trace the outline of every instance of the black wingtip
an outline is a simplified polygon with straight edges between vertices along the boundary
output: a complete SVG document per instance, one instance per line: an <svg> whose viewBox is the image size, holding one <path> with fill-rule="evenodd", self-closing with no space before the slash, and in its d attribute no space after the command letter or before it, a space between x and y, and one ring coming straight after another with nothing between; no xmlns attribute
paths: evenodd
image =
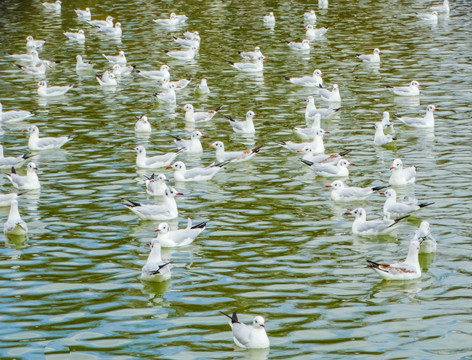
<svg viewBox="0 0 472 360"><path fill-rule="evenodd" d="M291 78L290 77L286 77L285 75L284 79L290 81Z"/></svg>
<svg viewBox="0 0 472 360"><path fill-rule="evenodd" d="M370 188L374 191L379 191L390 187L388 186L378 186Z"/></svg>
<svg viewBox="0 0 472 360"><path fill-rule="evenodd" d="M169 135L175 139L175 140L180 141L182 140L179 136Z"/></svg>
<svg viewBox="0 0 472 360"><path fill-rule="evenodd" d="M199 228L203 229L205 228L208 221L203 221L205 222L202 222L198 224L191 227L191 229L199 229Z"/></svg>
<svg viewBox="0 0 472 360"><path fill-rule="evenodd" d="M307 165L308 166L312 166L314 163L310 161L302 159L301 158L301 162Z"/></svg>
<svg viewBox="0 0 472 360"><path fill-rule="evenodd" d="M16 174L16 171L14 167L12 165L11 172L12 174Z"/></svg>
<svg viewBox="0 0 472 360"><path fill-rule="evenodd" d="M234 65L234 62L230 61L227 62L231 65Z"/></svg>
<svg viewBox="0 0 472 360"><path fill-rule="evenodd" d="M215 112L219 112L217 111L221 110L221 108L225 105L223 104L219 106L215 109L214 110Z"/></svg>
<svg viewBox="0 0 472 360"><path fill-rule="evenodd" d="M421 203L417 205L421 208L434 204L434 202L429 202L431 203Z"/></svg>
<svg viewBox="0 0 472 360"><path fill-rule="evenodd" d="M352 153L352 149L349 149L339 152L339 156L343 157L344 156L350 153L351 151Z"/></svg>
<svg viewBox="0 0 472 360"><path fill-rule="evenodd" d="M253 154L254 153L258 153L260 150L264 145L260 145L255 147L252 149Z"/></svg>
<svg viewBox="0 0 472 360"><path fill-rule="evenodd" d="M367 266L370 268L378 268L380 264L370 260L366 260L367 262Z"/></svg>

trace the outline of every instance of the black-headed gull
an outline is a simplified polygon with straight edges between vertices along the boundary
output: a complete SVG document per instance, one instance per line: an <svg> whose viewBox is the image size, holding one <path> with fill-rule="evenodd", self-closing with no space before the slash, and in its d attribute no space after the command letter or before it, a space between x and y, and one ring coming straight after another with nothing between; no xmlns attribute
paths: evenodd
<svg viewBox="0 0 472 360"><path fill-rule="evenodd" d="M254 62L239 63L231 62L233 61L228 61L229 64L236 69L243 72L262 72L264 68L263 62L264 64L265 60L263 57L259 57L255 59L254 58Z"/></svg>
<svg viewBox="0 0 472 360"><path fill-rule="evenodd" d="M254 134L255 133L255 129L253 121L253 118L257 116L252 110L249 110L246 114L246 119L245 121L241 121L235 120L230 116L225 116L228 118L233 129L236 133Z"/></svg>
<svg viewBox="0 0 472 360"><path fill-rule="evenodd" d="M318 112L314 117L311 127L303 128L299 127L295 127L294 129L295 133L296 133L303 138L313 139L314 136L316 131L317 130L321 128L320 123L321 125L321 116Z"/></svg>
<svg viewBox="0 0 472 360"><path fill-rule="evenodd" d="M305 145L302 149L297 151L304 154L302 158L304 160L306 160L312 163L320 164L331 164L336 163L344 156L353 150L348 150L342 151L338 153L324 154L315 153L310 145Z"/></svg>
<svg viewBox="0 0 472 360"><path fill-rule="evenodd" d="M109 36L117 37L121 37L122 33L122 27L120 22L118 22L113 26L115 27L102 27L98 26L99 32Z"/></svg>
<svg viewBox="0 0 472 360"><path fill-rule="evenodd" d="M83 58L81 55L77 55L76 58L77 61L76 66L76 71L79 72L85 71L89 71L93 70L93 68L94 64L90 62L85 62L84 63Z"/></svg>
<svg viewBox="0 0 472 360"><path fill-rule="evenodd" d="M103 74L96 74L95 76L101 87L102 86L108 87L117 86L117 77L111 71L110 73L107 69Z"/></svg>
<svg viewBox="0 0 472 360"><path fill-rule="evenodd" d="M141 276L141 280L155 282L162 282L167 280L171 278L171 266L170 262L164 262L161 257L161 245L157 242L153 242L148 244L151 250L151 251L145 264L142 269Z"/></svg>
<svg viewBox="0 0 472 360"><path fill-rule="evenodd" d="M347 186L340 180L336 180L330 184L326 186L332 189L331 194L331 199L337 202L346 202L363 200L367 198L371 194L386 188L388 186L366 187L364 188L352 186Z"/></svg>
<svg viewBox="0 0 472 360"><path fill-rule="evenodd" d="M166 183L168 180L164 174L158 174L157 176L153 173L150 177L146 177L145 179L146 191L149 195L156 196L164 196L165 192L165 191L168 187Z"/></svg>
<svg viewBox="0 0 472 360"><path fill-rule="evenodd" d="M177 192L173 187L168 187L164 193L164 200L162 204L143 204L136 202L128 200L129 204L123 204L139 217L140 219L145 220L168 220L173 219L178 217L178 211L177 204L175 200L175 196L184 194Z"/></svg>
<svg viewBox="0 0 472 360"><path fill-rule="evenodd" d="M356 54L357 57L361 60L365 62L375 63L379 63L380 61L380 54L382 54L382 52L377 48L376 47L373 51L373 54Z"/></svg>
<svg viewBox="0 0 472 360"><path fill-rule="evenodd" d="M65 95L73 86L72 85L68 86L58 86L48 87L47 84L46 80L43 80L38 83L38 95L42 97L56 97Z"/></svg>
<svg viewBox="0 0 472 360"><path fill-rule="evenodd" d="M34 113L29 111L21 110L12 110L4 112L2 103L0 101L0 122L11 122L20 121L30 117L34 116Z"/></svg>
<svg viewBox="0 0 472 360"><path fill-rule="evenodd" d="M97 20L87 21L89 24L95 27L113 27L113 22L114 18L111 16L107 16L106 20Z"/></svg>
<svg viewBox="0 0 472 360"><path fill-rule="evenodd" d="M17 197L23 194L24 193L18 193L20 194L14 193L10 193L8 194L0 194L0 206L8 206L10 205L12 200L17 199Z"/></svg>
<svg viewBox="0 0 472 360"><path fill-rule="evenodd" d="M198 35L198 37L200 36L198 31L190 32L192 31L187 31L184 33L184 37L187 39L192 40L196 38Z"/></svg>
<svg viewBox="0 0 472 360"><path fill-rule="evenodd" d="M61 4L62 4L60 0L55 1L57 2L51 3L47 3L43 2L41 3L47 10L56 11L58 12L61 11Z"/></svg>
<svg viewBox="0 0 472 360"><path fill-rule="evenodd" d="M144 114L140 115L142 116L136 116L137 121L135 125L135 132L140 133L148 133L152 132L152 130L150 122L148 121L148 117Z"/></svg>
<svg viewBox="0 0 472 360"><path fill-rule="evenodd" d="M218 107L213 110L202 112L195 112L192 104L187 104L181 109L186 112L185 113L185 119L187 122L198 123L205 122L211 120L223 106L223 105L218 106Z"/></svg>
<svg viewBox="0 0 472 360"><path fill-rule="evenodd" d="M162 247L181 247L186 246L192 243L196 238L206 227L207 221L192 225L192 220L188 217L187 227L183 229L174 230L170 230L170 226L166 223L161 223L156 231L158 235L153 241L159 242Z"/></svg>
<svg viewBox="0 0 472 360"><path fill-rule="evenodd" d="M374 124L375 128L374 143L376 145L382 146L390 143L394 141L398 139L390 135L385 135L384 132L384 126L381 121Z"/></svg>
<svg viewBox="0 0 472 360"><path fill-rule="evenodd" d="M21 190L30 190L39 189L41 186L36 172L38 169L33 161L27 164L27 174L24 176L18 175L14 167L12 167L12 173L6 176L11 182L13 186Z"/></svg>
<svg viewBox="0 0 472 360"><path fill-rule="evenodd" d="M367 259L367 265L371 268L383 278L387 280L412 280L421 277L421 268L419 262L418 256L422 243L424 239L416 235L410 240L408 253L406 259L402 263L386 264L381 264Z"/></svg>
<svg viewBox="0 0 472 360"><path fill-rule="evenodd" d="M426 112L425 116L421 118L405 117L398 117L398 120L408 126L418 128L433 128L435 125L434 115L434 111L438 109L435 106L430 104L426 108Z"/></svg>
<svg viewBox="0 0 472 360"><path fill-rule="evenodd" d="M323 80L322 78L323 74L320 69L315 69L312 76L296 77L285 77L285 79L294 84L307 87L318 87L323 84Z"/></svg>
<svg viewBox="0 0 472 360"><path fill-rule="evenodd" d="M225 147L223 141L217 141L208 145L216 150L216 160L221 163L226 161L237 162L247 161L257 153L259 152L262 147L262 145L252 148L241 151L225 151Z"/></svg>
<svg viewBox="0 0 472 360"><path fill-rule="evenodd" d="M21 166L23 162L32 157L31 155L24 154L24 155L13 157L4 157L4 149L2 145L0 145L0 169L11 169L12 166Z"/></svg>
<svg viewBox="0 0 472 360"><path fill-rule="evenodd" d="M114 64L112 68L113 72L114 75L118 78L129 76L135 68L137 66L133 65L129 65L127 66L118 64Z"/></svg>
<svg viewBox="0 0 472 360"><path fill-rule="evenodd" d="M39 138L39 128L34 125L30 125L27 130L23 130L29 134L28 146L30 150L37 151L53 149L57 149L61 147L66 143L72 139L72 136L48 137Z"/></svg>
<svg viewBox="0 0 472 360"><path fill-rule="evenodd" d="M165 88L167 85L163 84L168 81L169 85L172 84L174 85L176 90L180 90L183 89L188 86L189 83L191 82L192 78L188 77L190 78L179 79L181 80L173 81L169 82L168 80L164 81L160 81L162 82L162 86Z"/></svg>
<svg viewBox="0 0 472 360"><path fill-rule="evenodd" d="M175 91L177 88L175 84L169 83L167 87L163 92L159 93L154 93L153 96L157 98L159 100L165 103L170 104L175 104L176 102L176 95Z"/></svg>
<svg viewBox="0 0 472 360"><path fill-rule="evenodd" d="M77 33L71 32L65 32L63 33L68 39L72 41L83 42L85 41L85 33L81 28Z"/></svg>
<svg viewBox="0 0 472 360"><path fill-rule="evenodd" d="M208 86L207 81L206 79L202 79L200 84L197 85L196 91L200 93L201 94L209 94L210 92L210 90Z"/></svg>
<svg viewBox="0 0 472 360"><path fill-rule="evenodd" d="M336 165L330 164L323 164L315 163L302 159L301 158L302 163L310 167L317 175L325 177L349 177L349 171L348 166L353 164L348 161L344 159L340 159Z"/></svg>
<svg viewBox="0 0 472 360"><path fill-rule="evenodd" d="M201 40L199 35L197 31L197 35L194 35L192 39L183 38L179 38L175 36L173 36L173 40L182 47L199 49L200 47L200 42Z"/></svg>
<svg viewBox="0 0 472 360"><path fill-rule="evenodd" d="M20 62L25 63L31 63L31 65L36 65L37 61L38 63L39 57L38 53L36 50L32 50L31 53L23 54L9 54L8 56L13 59Z"/></svg>
<svg viewBox="0 0 472 360"><path fill-rule="evenodd" d="M190 169L186 170L186 165L182 161L178 161L170 166L168 166L169 169L172 168L175 170L174 175L174 179L181 182L196 181L204 181L212 179L223 167L229 163L229 161L224 162L216 164L212 164L207 167L197 167Z"/></svg>
<svg viewBox="0 0 472 360"><path fill-rule="evenodd" d="M274 26L276 21L273 12L271 12L268 14L263 16L263 19L264 25L269 26Z"/></svg>
<svg viewBox="0 0 472 360"><path fill-rule="evenodd" d="M340 107L334 107L331 103L328 108L317 108L315 104L315 101L313 96L308 96L305 101L307 103L305 113L305 119L308 120L312 119L318 114L320 115L322 119L330 116L334 114L342 108Z"/></svg>
<svg viewBox="0 0 472 360"><path fill-rule="evenodd" d="M433 11L430 13L416 13L416 17L421 20L424 21L435 23L438 22L438 13L437 11Z"/></svg>
<svg viewBox="0 0 472 360"><path fill-rule="evenodd" d="M169 165L173 162L180 151L167 153L162 155L158 155L150 157L146 157L146 151L145 146L139 145L131 149L137 152L136 166L142 168L154 169L163 167L167 167Z"/></svg>
<svg viewBox="0 0 472 360"><path fill-rule="evenodd" d="M120 51L119 54L120 55L114 56L102 54L102 56L106 58L109 62L109 63L114 64L118 63L119 64L123 64L123 65L127 63L127 60L124 51Z"/></svg>
<svg viewBox="0 0 472 360"><path fill-rule="evenodd" d="M171 13L169 18L157 19L153 19L153 22L159 25L163 26L167 26L172 27L180 23L178 16L174 13Z"/></svg>
<svg viewBox="0 0 472 360"><path fill-rule="evenodd" d="M326 89L323 88L321 84L319 87L319 94L322 100L329 102L341 103L341 98L338 85L337 84L333 84L332 86L332 90L330 91Z"/></svg>
<svg viewBox="0 0 472 360"><path fill-rule="evenodd" d="M169 70L173 69L167 65L163 64L160 68L160 70L152 70L148 71L142 70L136 70L136 74L137 73L145 78L153 80L161 81L170 79L170 75Z"/></svg>
<svg viewBox="0 0 472 360"><path fill-rule="evenodd" d="M407 87L397 87L387 86L387 88L391 89L395 95L402 96L418 96L420 93L419 87L420 85L418 81L411 81L410 85Z"/></svg>
<svg viewBox="0 0 472 360"><path fill-rule="evenodd" d="M436 11L438 13L444 13L449 14L450 10L449 4L449 0L444 0L442 4L430 7L430 8L432 11Z"/></svg>
<svg viewBox="0 0 472 360"><path fill-rule="evenodd" d="M436 252L437 247L437 243L435 239L432 235L431 233L430 224L426 221L422 221L419 228L417 229L416 234L419 237L423 238L424 240L421 247L420 252L421 253L431 253Z"/></svg>
<svg viewBox="0 0 472 360"><path fill-rule="evenodd" d="M409 215L393 220L386 217L382 219L371 220L367 221L366 218L366 212L364 208L357 208L352 211L344 213L347 215L352 215L356 217L352 225L352 230L353 234L364 236L370 236L377 235L388 232L393 230L398 223L402 220L408 217Z"/></svg>
<svg viewBox="0 0 472 360"><path fill-rule="evenodd" d="M389 184L395 186L410 184L414 183L416 179L416 167L414 166L409 167L405 168L403 167L403 163L401 159L395 159L393 162L391 167L392 173L389 179Z"/></svg>
<svg viewBox="0 0 472 360"><path fill-rule="evenodd" d="M41 63L36 65L30 66L25 66L17 64L15 64L17 67L24 71L28 73L36 76L40 76L46 74L47 66L43 63Z"/></svg>
<svg viewBox="0 0 472 360"><path fill-rule="evenodd" d="M233 339L236 345L243 348L254 349L268 348L270 345L269 339L265 330L264 319L262 316L256 316L253 321L252 325L248 326L243 323L239 322L236 312L233 312L232 316L220 311L224 315L230 319L229 324L232 329Z"/></svg>
<svg viewBox="0 0 472 360"><path fill-rule="evenodd" d="M242 58L249 60L255 60L259 58L265 58L262 53L259 46L256 46L254 50L255 51L240 51L238 52Z"/></svg>
<svg viewBox="0 0 472 360"><path fill-rule="evenodd" d="M32 37L34 36L28 36L26 39L27 42L26 45L27 48L33 48L38 49L42 47L45 43L47 41L43 40L36 40Z"/></svg>
<svg viewBox="0 0 472 360"><path fill-rule="evenodd" d="M74 10L77 15L80 19L89 20L91 20L91 12L90 8L87 7L85 10L75 9Z"/></svg>
<svg viewBox="0 0 472 360"><path fill-rule="evenodd" d="M304 13L304 15L303 15L305 23L312 24L316 23L317 18L316 13L314 10L310 10L309 12Z"/></svg>
<svg viewBox="0 0 472 360"><path fill-rule="evenodd" d="M194 130L191 134L190 139L191 140L183 139L177 136L173 136L175 140L174 141L178 149L182 149L189 153L202 153L203 149L200 140L200 138L206 137L198 130Z"/></svg>
<svg viewBox="0 0 472 360"><path fill-rule="evenodd" d="M309 39L305 39L300 43L287 41L286 39L285 43L293 50L300 51L310 51L310 41Z"/></svg>
<svg viewBox="0 0 472 360"><path fill-rule="evenodd" d="M20 215L18 207L18 201L12 198L10 207L11 206L8 218L4 225L4 233L10 235L27 235L28 231L27 225Z"/></svg>
<svg viewBox="0 0 472 360"><path fill-rule="evenodd" d="M311 147L313 153L318 154L324 153L324 147L323 138L324 134L330 133L322 129L315 129L312 139L312 142L308 143L307 142L303 143L296 143L289 141L283 142L279 142L278 144L294 152L298 152L303 149L307 145Z"/></svg>
<svg viewBox="0 0 472 360"><path fill-rule="evenodd" d="M389 189L382 193L380 193L386 196L386 200L383 207L383 212L385 216L392 217L397 217L412 213L424 207L434 204L433 202L423 203L418 203L418 199L410 198L404 202L397 202L396 196L397 196L395 189Z"/></svg>
<svg viewBox="0 0 472 360"><path fill-rule="evenodd" d="M328 30L329 29L324 27L316 29L313 25L309 24L305 27L306 33L306 38L311 40L319 38L323 36Z"/></svg>

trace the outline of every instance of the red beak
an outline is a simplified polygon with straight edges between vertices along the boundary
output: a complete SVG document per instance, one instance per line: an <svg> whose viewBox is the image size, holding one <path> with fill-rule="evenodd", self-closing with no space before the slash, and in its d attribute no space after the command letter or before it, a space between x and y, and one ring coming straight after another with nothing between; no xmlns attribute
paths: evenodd
<svg viewBox="0 0 472 360"><path fill-rule="evenodd" d="M391 170L395 168L396 167L392 166L390 168Z"/></svg>
<svg viewBox="0 0 472 360"><path fill-rule="evenodd" d="M331 188L333 186L331 185L326 185L326 187Z"/></svg>
<svg viewBox="0 0 472 360"><path fill-rule="evenodd" d="M172 166L168 166L167 169L172 169L173 167Z"/></svg>
<svg viewBox="0 0 472 360"><path fill-rule="evenodd" d="M160 230L161 229L156 229L155 232L159 232Z"/></svg>
<svg viewBox="0 0 472 360"><path fill-rule="evenodd" d="M344 215L352 215L352 213L351 212L348 212L344 213Z"/></svg>

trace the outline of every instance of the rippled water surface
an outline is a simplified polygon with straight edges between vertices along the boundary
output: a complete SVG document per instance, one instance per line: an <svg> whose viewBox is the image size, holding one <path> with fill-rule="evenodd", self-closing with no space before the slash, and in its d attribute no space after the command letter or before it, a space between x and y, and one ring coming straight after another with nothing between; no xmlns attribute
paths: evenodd
<svg viewBox="0 0 472 360"><path fill-rule="evenodd" d="M36 115L24 122L2 125L0 137L8 155L26 153L28 140L22 131L30 124L38 125L43 135L76 135L62 150L43 152L35 157L43 189L22 195L19 208L31 231L25 242L4 239L0 251L0 358L99 359L333 359L346 358L445 359L472 358L471 267L471 123L472 33L470 1L451 1L451 14L433 25L418 21L414 15L434 3L427 1L331 1L328 10L319 10L317 26L330 27L326 37L315 42L309 55L289 51L283 40L301 41L304 35L302 14L314 5L302 2L156 1L82 1L64 1L62 15L44 11L39 1L13 1L0 3L0 100L6 109L37 109ZM401 193L436 203L411 217L391 235L371 238L354 237L351 232L351 220L342 214L360 204L339 205L330 201L326 179L319 178L293 155L274 142L294 139L293 126L304 126L304 98L314 93L318 105L325 106L313 90L289 84L283 77L311 74L315 67L323 70L325 85L340 84L343 108L332 119L322 121L327 152L354 149L347 159L354 163L348 183L364 186L386 184L393 158L418 167L417 183ZM179 217L171 226L184 225L187 217L210 223L194 244L186 248L166 250L163 255L174 264L171 281L161 284L145 284L138 279L158 222L140 221L121 204L124 200L160 201L146 195L142 176L152 172L135 168L135 153L129 149L141 143L154 153L174 150L171 134L187 136L192 127L185 123L181 106L192 102L198 111L226 104L220 114L199 128L205 135L203 156L178 156L190 166L209 164L215 157L208 144L221 139L232 150L263 143L263 150L249 162L229 165L211 181L202 183L175 183L176 188L186 195L178 199ZM158 104L151 95L160 89L155 83L134 75L121 81L115 90L101 89L92 73L78 76L75 71L75 56L82 53L100 73L109 66L101 54L115 54L124 49L130 64L148 70L167 63L173 67L172 80L192 76L193 82L178 94L176 108ZM409 240L421 220L428 220L439 243L437 256L420 256L424 274L418 281L385 282L365 266L365 259L402 260ZM23 53L26 35L48 39L39 57L62 61L46 75L50 85L75 85L65 97L45 100L36 95L37 78L22 73L7 56L8 52ZM414 116L424 113L427 104L437 105L435 132L396 126L397 145L384 148L373 146L374 124L386 109L393 114ZM237 311L244 322L250 322L255 314L264 316L272 347L259 352L234 349L230 329L220 311ZM95 20L111 15L123 24L122 41L109 40L76 18L72 9L90 7ZM170 35L181 36L185 30L198 30L202 36L201 50L193 62L170 60L163 51L177 48ZM263 75L239 74L226 61L239 61L238 51L252 49L258 44L267 58ZM223 114L241 119L250 108L257 113L255 136L244 137L234 134ZM403 86L415 79L422 84L420 97L412 99L395 98L384 85ZM167 30L156 26L151 19L166 17L171 11L188 14L187 25ZM150 137L137 137L134 132L135 115L147 113L154 129ZM377 46L384 52L380 66L361 64L354 54L371 52ZM363 204L370 218L381 216L384 197L375 194ZM68 41L61 32L84 27L87 39L83 46ZM202 77L207 78L212 94L198 98L193 91ZM278 21L274 28L264 27L261 16L273 10ZM13 191L5 175L0 177L1 192ZM6 220L9 208L0 208L0 216Z"/></svg>

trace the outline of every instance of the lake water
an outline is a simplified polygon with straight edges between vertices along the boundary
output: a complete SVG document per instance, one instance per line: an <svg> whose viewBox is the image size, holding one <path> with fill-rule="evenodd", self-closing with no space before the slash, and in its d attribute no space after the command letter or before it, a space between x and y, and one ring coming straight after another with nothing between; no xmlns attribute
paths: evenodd
<svg viewBox="0 0 472 360"><path fill-rule="evenodd" d="M27 138L22 131L30 124L38 125L43 136L76 135L62 150L42 152L34 159L40 169L41 192L28 192L19 199L20 210L31 231L26 242L13 242L4 238L0 251L0 358L5 359L160 359L414 359L472 359L471 297L472 266L468 256L471 252L471 123L472 33L470 1L451 1L451 14L433 25L418 21L413 13L426 11L431 1L332 1L326 11L304 2L192 1L87 1L64 2L61 15L45 11L39 1L12 1L0 4L0 99L5 109L38 110L33 118L14 124L2 124L0 139L8 156L27 152ZM174 150L171 134L187 137L191 129L180 108L190 102L199 110L226 105L218 116L198 128L205 134L203 156L179 155L190 167L214 162L214 154L207 144L221 139L229 150L261 144L265 147L249 162L229 165L210 182L174 184L185 195L177 200L181 214L171 226L183 226L189 216L195 221L209 220L208 227L190 247L164 251L164 256L173 261L172 280L162 284L143 284L138 278L149 251L146 245L154 236L158 222L140 221L121 204L124 200L159 201L145 194L142 176L153 171L136 170L133 147L143 143L152 154ZM325 186L332 181L320 178L298 160L298 156L278 146L275 141L300 141L291 129L304 125L304 99L313 93L319 106L326 106L312 89L296 87L283 77L308 75L316 68L323 70L325 85L338 83L342 98L342 110L329 120L322 120L327 152L354 149L347 159L354 163L348 183L361 186L386 184L392 159L401 158L406 165L418 165L417 183L401 193L436 203L413 215L391 235L369 238L354 237L351 232L352 219L342 214L362 204L372 219L381 216L384 197L376 193L363 203L341 205L333 203ZM121 81L115 90L101 89L92 73L78 76L75 71L75 55L81 54L96 64L94 69L101 74L109 66L101 54L114 55L124 49L129 63L147 71L167 63L173 67L172 80L192 76L192 83L178 94L175 109L158 103L151 95L160 88L135 74ZM385 282L365 265L365 260L396 261L405 257L409 240L422 219L429 221L439 246L437 256L420 256L424 276L412 282ZM39 57L62 61L47 74L49 85L75 85L65 97L45 100L36 95L37 78L22 73L6 55L10 52L23 53L26 35L48 40ZM396 126L397 145L385 147L373 146L374 125L384 111L407 116L422 115L428 103L437 105L435 132ZM264 316L272 347L257 352L234 349L230 328L219 311L237 312L246 324L257 314ZM326 37L315 42L309 55L290 51L283 40L301 41L304 37L302 14L312 8L318 12L317 27L329 27ZM109 40L78 19L72 9L89 6L95 20L111 15L123 24L122 41ZM170 35L182 36L185 30L201 32L201 48L195 60L186 62L169 59L163 51L177 48ZM239 61L238 51L253 49L257 44L267 58L263 75L238 74L226 61ZM235 135L223 114L240 119L250 108L257 113L255 136ZM385 85L405 86L413 79L423 84L419 98L395 98ZM167 17L171 11L188 15L187 25L165 30L154 24L151 19ZM134 132L135 115L148 114L154 130L150 137L137 137ZM384 52L380 66L365 66L354 54L369 53L377 46ZM87 40L83 46L67 40L62 31L85 28ZM202 77L208 78L211 94L198 98L193 90ZM261 16L273 10L277 20L274 28L264 27ZM5 175L0 177L2 193L13 189ZM0 208L0 216L6 220L9 208Z"/></svg>

